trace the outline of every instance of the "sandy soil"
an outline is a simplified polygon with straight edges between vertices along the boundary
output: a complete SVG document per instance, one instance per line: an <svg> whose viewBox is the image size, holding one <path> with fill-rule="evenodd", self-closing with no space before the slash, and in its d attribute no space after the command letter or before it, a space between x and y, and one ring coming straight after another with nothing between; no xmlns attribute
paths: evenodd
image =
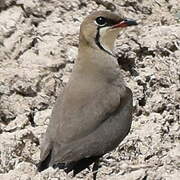
<svg viewBox="0 0 180 180"><path fill-rule="evenodd" d="M77 55L79 27L82 21L91 11L115 7L110 4L99 1L75 0L0 0L0 180L44 180L71 179L71 174L67 175L61 170L49 168L41 173L38 173L35 165L39 160L39 141L41 134L45 132L55 100L67 82ZM139 27L130 28L118 37L115 52L122 67L125 78L134 95L134 117L131 132L117 149L103 157L97 179L104 180L180 180L180 174L180 70L180 5L179 0L154 0L150 1L140 0L108 0L116 6L116 12L139 21ZM92 179L92 174L89 170L85 170L74 179Z"/></svg>

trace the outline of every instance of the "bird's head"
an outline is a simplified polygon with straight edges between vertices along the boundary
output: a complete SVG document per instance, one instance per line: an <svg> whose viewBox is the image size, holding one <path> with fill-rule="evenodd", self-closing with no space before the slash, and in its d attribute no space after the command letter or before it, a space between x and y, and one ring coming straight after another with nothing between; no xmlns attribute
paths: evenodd
<svg viewBox="0 0 180 180"><path fill-rule="evenodd" d="M122 18L121 16L115 14L108 11L98 11L93 13L87 17L85 19L81 25L80 32L80 42L81 42L85 45L89 46L93 48L99 49L106 52L107 53L111 53L112 50L114 45L114 42L117 37L119 32L125 27L130 26L137 25L136 21L135 20Z"/></svg>

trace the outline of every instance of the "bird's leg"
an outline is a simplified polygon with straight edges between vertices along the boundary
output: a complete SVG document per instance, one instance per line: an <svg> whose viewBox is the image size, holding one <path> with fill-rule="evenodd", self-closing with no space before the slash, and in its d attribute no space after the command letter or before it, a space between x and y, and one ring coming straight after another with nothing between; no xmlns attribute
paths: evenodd
<svg viewBox="0 0 180 180"><path fill-rule="evenodd" d="M96 178L99 166L99 159L98 157L94 163L92 170L93 174L93 180L96 180Z"/></svg>

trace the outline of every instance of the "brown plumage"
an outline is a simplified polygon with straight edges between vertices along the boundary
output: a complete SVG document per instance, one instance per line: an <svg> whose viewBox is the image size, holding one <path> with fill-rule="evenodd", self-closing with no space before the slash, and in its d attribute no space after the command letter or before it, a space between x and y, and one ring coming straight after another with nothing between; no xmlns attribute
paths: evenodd
<svg viewBox="0 0 180 180"><path fill-rule="evenodd" d="M58 164L60 168L64 168L66 172L74 171L74 175L86 168L91 164L94 163L95 165L93 170L97 168L98 159L106 153L112 150L119 145L119 144L129 132L131 126L132 116L132 94L131 89L127 88L122 77L119 66L116 59L112 53L114 42L120 30L124 27L132 25L137 25L135 21L128 19L124 19L119 16L107 11L99 11L92 14L86 18L81 25L80 31L78 56L70 79L63 92L57 99L56 103L52 112L52 116L48 127L43 139L41 146L41 158L39 166L40 171L50 166Z"/></svg>

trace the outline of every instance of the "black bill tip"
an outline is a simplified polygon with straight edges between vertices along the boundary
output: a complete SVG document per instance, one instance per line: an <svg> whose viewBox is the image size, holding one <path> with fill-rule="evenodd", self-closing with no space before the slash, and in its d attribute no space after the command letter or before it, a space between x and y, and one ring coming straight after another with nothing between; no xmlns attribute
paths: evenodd
<svg viewBox="0 0 180 180"><path fill-rule="evenodd" d="M126 24L128 26L138 25L138 24L135 20L131 19L127 19L129 18L123 20L124 24Z"/></svg>
<svg viewBox="0 0 180 180"><path fill-rule="evenodd" d="M120 28L118 27L122 28L124 27L138 25L136 21L132 19L124 19L122 20L118 23L112 26L112 28Z"/></svg>

